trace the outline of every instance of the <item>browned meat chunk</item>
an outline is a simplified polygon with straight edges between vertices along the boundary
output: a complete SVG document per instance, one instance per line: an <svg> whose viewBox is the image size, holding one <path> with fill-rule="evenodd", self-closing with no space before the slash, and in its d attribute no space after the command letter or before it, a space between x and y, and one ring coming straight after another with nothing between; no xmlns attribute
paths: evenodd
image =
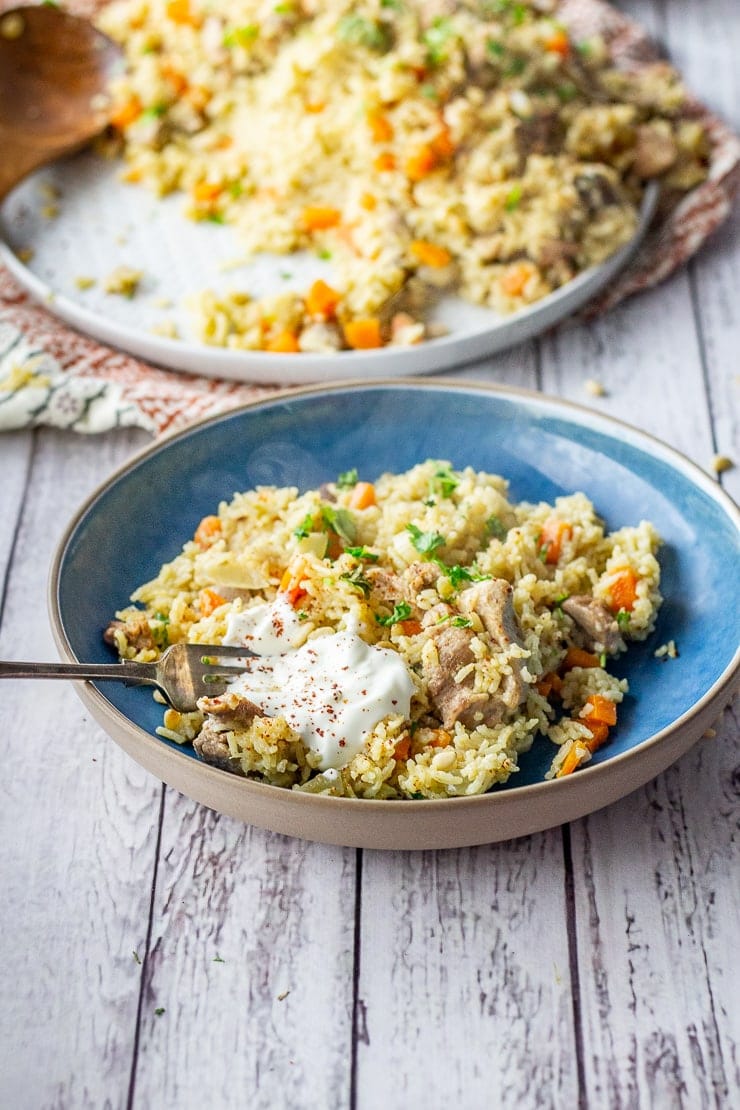
<svg viewBox="0 0 740 1110"><path fill-rule="evenodd" d="M403 577L410 600L414 600L417 594L425 589L433 588L443 571L435 564L427 562L417 562L410 565L404 572Z"/></svg>
<svg viewBox="0 0 740 1110"><path fill-rule="evenodd" d="M577 191L590 213L595 214L605 207L624 204L624 199L615 184L604 174L596 172L578 175L574 182Z"/></svg>
<svg viewBox="0 0 740 1110"><path fill-rule="evenodd" d="M513 587L504 579L492 579L477 583L461 593L458 603L462 611L478 613L485 629L498 646L505 650L513 644L521 644L520 632L513 606ZM516 709L526 697L527 687L521 676L521 662L514 658L511 662L512 674L507 676L501 690L496 692L496 698L502 705L502 716L504 711Z"/></svg>
<svg viewBox="0 0 740 1110"><path fill-rule="evenodd" d="M559 239L549 238L542 241L537 252L537 262L543 266L551 266L566 262L571 262L578 254L579 248L576 243Z"/></svg>
<svg viewBox="0 0 740 1110"><path fill-rule="evenodd" d="M646 124L637 127L637 136L634 165L635 172L642 178L646 179L656 177L665 172L675 163L678 156L678 148L672 136L660 127Z"/></svg>
<svg viewBox="0 0 740 1110"><path fill-rule="evenodd" d="M145 617L125 621L115 620L110 623L103 634L103 641L116 648L116 631L122 631L127 642L137 652L144 650L156 649L157 646L148 622Z"/></svg>
<svg viewBox="0 0 740 1110"><path fill-rule="evenodd" d="M439 661L435 665L426 667L424 672L432 702L441 719L444 728L451 730L458 719L465 727L474 728L479 724L494 725L503 717L503 707L484 692L475 693L472 689L472 674L462 682L456 682L455 677L462 668L475 660L469 644L474 634L468 629L446 625L433 633Z"/></svg>
<svg viewBox="0 0 740 1110"><path fill-rule="evenodd" d="M571 617L582 633L583 647L592 652L613 654L626 648L618 624L614 616L604 603L588 594L568 597L562 604L562 610Z"/></svg>
<svg viewBox="0 0 740 1110"><path fill-rule="evenodd" d="M208 715L202 729L193 742L193 747L203 760L233 773L242 774L239 763L230 753L227 737L228 732L247 729L255 717L261 714L260 708L252 702L233 693L229 693L218 697L200 699L199 708Z"/></svg>
<svg viewBox="0 0 740 1110"><path fill-rule="evenodd" d="M553 152L559 146L562 139L562 125L556 112L543 112L521 120L517 125L515 136L515 140L522 164L525 163L530 154L545 154Z"/></svg>

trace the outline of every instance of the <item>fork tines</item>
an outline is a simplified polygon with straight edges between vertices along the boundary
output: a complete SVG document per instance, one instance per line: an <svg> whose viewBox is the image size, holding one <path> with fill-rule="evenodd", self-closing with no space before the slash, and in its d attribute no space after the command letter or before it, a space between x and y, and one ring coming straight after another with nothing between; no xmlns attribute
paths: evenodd
<svg viewBox="0 0 740 1110"><path fill-rule="evenodd" d="M246 647L233 645L218 645L194 644L189 646L201 653L203 657L208 659L215 658L248 658L255 657L255 653Z"/></svg>

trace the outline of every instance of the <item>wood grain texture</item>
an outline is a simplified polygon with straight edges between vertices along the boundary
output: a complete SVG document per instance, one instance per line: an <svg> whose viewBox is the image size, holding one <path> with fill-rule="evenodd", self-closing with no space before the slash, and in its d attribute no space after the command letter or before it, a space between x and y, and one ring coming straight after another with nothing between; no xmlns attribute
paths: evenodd
<svg viewBox="0 0 740 1110"><path fill-rule="evenodd" d="M578 1086L569 959L566 897L561 834L557 830L503 844L449 852L398 854L364 852L361 951L358 1010L358 1108L442 1107L456 1105L468 1108L542 1106L569 1108L577 1105Z"/></svg>
<svg viewBox="0 0 740 1110"><path fill-rule="evenodd" d="M740 1090L737 973L728 966L727 953L735 947L740 923L740 888L728 877L737 874L740 814L738 774L737 721L729 710L714 740L702 742L658 779L617 805L583 820L573 831L574 880L587 1105L615 1108L633 1106L688 1107L735 1105Z"/></svg>
<svg viewBox="0 0 740 1110"><path fill-rule="evenodd" d="M150 953L147 958L135 1086L136 1106L200 1110L203 1106L248 1107L252 1110L346 1106L349 1101L352 1049L353 972L355 933L355 851L291 840L223 818L168 789L166 801Z"/></svg>
<svg viewBox="0 0 740 1110"><path fill-rule="evenodd" d="M27 487L33 444L33 437L30 433L20 432L0 436L0 472L3 476L0 485L0 573L0 600L3 595L2 584L6 582L9 563ZM2 608L0 601L0 617Z"/></svg>
<svg viewBox="0 0 740 1110"><path fill-rule="evenodd" d="M0 900L0 1017L2 1054L0 1104L15 1108L126 1105L141 968L133 955L145 941L160 792L160 787L116 749L87 716L70 685L15 682L3 685L2 802L0 809L3 896ZM24 499L0 636L0 655L6 658L57 658L45 614L46 575L57 533L89 487L93 473L131 452L131 438L94 443L51 434L43 436L34 455L30 487L34 493ZM64 466L65 482L59 483L60 467Z"/></svg>

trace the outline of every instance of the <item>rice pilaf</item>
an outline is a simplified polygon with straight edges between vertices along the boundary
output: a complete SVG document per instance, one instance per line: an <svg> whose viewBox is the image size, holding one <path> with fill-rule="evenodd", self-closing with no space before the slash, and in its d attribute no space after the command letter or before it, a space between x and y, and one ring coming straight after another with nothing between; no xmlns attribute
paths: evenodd
<svg viewBox="0 0 740 1110"><path fill-rule="evenodd" d="M189 217L232 225L245 253L309 251L331 260L331 273L304 288L253 296L249 288L201 292L192 304L199 339L217 346L279 352L326 352L418 343L435 332L428 322L429 308L443 289L505 314L536 302L590 266L602 262L634 235L645 182L658 179L669 196L689 190L706 176L708 141L701 124L691 117L678 75L664 62L629 73L616 69L601 37L575 41L550 0L469 0L457 4L436 0L286 0L120 0L100 12L100 27L125 46L127 69L113 84L113 123L123 147L124 180L143 183L160 195L181 190Z"/></svg>
<svg viewBox="0 0 740 1110"><path fill-rule="evenodd" d="M132 595L133 605L118 613L105 635L123 659L154 660L171 642L240 643L259 653L241 689L199 701L199 710L186 715L167 708L160 734L179 743L193 743L200 756L230 771L283 787L361 798L435 798L484 793L517 771L519 757L541 736L556 746L549 777L567 775L589 760L614 725L628 682L609 673L609 662L652 631L660 602L659 538L649 522L608 532L583 492L557 498L553 504L511 503L504 478L431 459L402 474L384 474L372 483L349 471L317 490L263 487L238 494L204 519L178 555ZM331 758L287 721L288 713L266 714L253 687L259 670L277 656L288 672L301 653L341 643L340 660L347 644L356 643L370 661L401 662L410 693L405 712L399 701L370 720L360 739L354 735L346 760ZM275 644L261 646L255 628L268 623Z"/></svg>

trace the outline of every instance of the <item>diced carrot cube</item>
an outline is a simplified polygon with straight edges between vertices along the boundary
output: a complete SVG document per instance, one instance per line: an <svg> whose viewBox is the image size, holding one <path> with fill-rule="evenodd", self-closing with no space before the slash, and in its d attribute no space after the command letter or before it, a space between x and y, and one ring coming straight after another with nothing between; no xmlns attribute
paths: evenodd
<svg viewBox="0 0 740 1110"><path fill-rule="evenodd" d="M291 331L286 329L282 331L268 341L265 346L265 350L274 353L296 353L300 351L299 343L295 334Z"/></svg>
<svg viewBox="0 0 740 1110"><path fill-rule="evenodd" d="M396 745L394 751L394 758L399 761L405 761L409 758L411 746L411 739L409 735L405 735Z"/></svg>
<svg viewBox="0 0 740 1110"><path fill-rule="evenodd" d="M624 610L631 612L637 599L637 590L638 576L629 568L624 568L614 580L609 588L609 593L611 600L611 607L614 612Z"/></svg>
<svg viewBox="0 0 740 1110"><path fill-rule="evenodd" d="M534 267L528 263L520 263L509 268L502 276L500 280L501 286L506 295L510 297L516 297L521 296L528 282L535 272Z"/></svg>
<svg viewBox="0 0 740 1110"><path fill-rule="evenodd" d="M555 517L550 517L544 522L540 542L545 551L545 563L556 565L560 558L563 539L572 533L572 525Z"/></svg>
<svg viewBox="0 0 740 1110"><path fill-rule="evenodd" d="M408 619L399 622L399 627L401 630L403 635L408 636L416 635L423 630L421 622L415 619Z"/></svg>
<svg viewBox="0 0 740 1110"><path fill-rule="evenodd" d="M594 668L600 665L598 656L575 647L570 647L567 652L561 668L567 671L575 667L588 668Z"/></svg>
<svg viewBox="0 0 740 1110"><path fill-rule="evenodd" d="M408 156L404 164L404 173L411 181L416 182L420 181L435 169L438 163L438 158L431 144L424 144Z"/></svg>
<svg viewBox="0 0 740 1110"><path fill-rule="evenodd" d="M410 245L410 250L420 262L424 265L435 268L443 268L451 262L452 257L449 251L439 245L423 240L413 240Z"/></svg>
<svg viewBox="0 0 740 1110"><path fill-rule="evenodd" d="M563 58L567 57L570 52L570 41L567 32L563 29L558 29L544 42L544 46L547 51L559 54Z"/></svg>
<svg viewBox="0 0 740 1110"><path fill-rule="evenodd" d="M367 482L357 482L353 488L348 501L349 508L356 510L361 510L377 504L374 484Z"/></svg>
<svg viewBox="0 0 740 1110"><path fill-rule="evenodd" d="M611 726L615 725L617 720L617 711L615 702L610 699L600 695L591 695L586 704L586 706L589 710L587 717L583 718L585 724L590 725L595 722L599 722Z"/></svg>
<svg viewBox="0 0 740 1110"><path fill-rule="evenodd" d="M370 110L367 114L366 119L374 142L380 143L389 142L393 137L394 132L391 124L387 117L377 110Z"/></svg>
<svg viewBox="0 0 740 1110"><path fill-rule="evenodd" d="M374 168L379 172L389 172L395 169L396 165L396 160L394 155L390 152L386 151L377 156L373 163Z"/></svg>
<svg viewBox="0 0 740 1110"><path fill-rule="evenodd" d="M219 517L212 515L204 517L200 522L194 534L194 540L203 550L211 545L218 537L221 533L222 529L222 523Z"/></svg>
<svg viewBox="0 0 740 1110"><path fill-rule="evenodd" d="M302 212L302 221L305 228L310 231L325 230L336 226L339 222L341 218L341 214L339 210L335 208L327 206L305 206Z"/></svg>
<svg viewBox="0 0 740 1110"><path fill-rule="evenodd" d="M138 119L142 111L142 104L138 97L132 96L125 103L114 109L109 118L110 124L120 130L125 128Z"/></svg>
<svg viewBox="0 0 740 1110"><path fill-rule="evenodd" d="M344 325L344 334L349 346L355 349L370 349L382 347L381 328L379 318L363 318L350 321Z"/></svg>
<svg viewBox="0 0 740 1110"><path fill-rule="evenodd" d="M328 318L333 316L341 299L340 293L320 279L313 283L308 292L305 299L306 308L310 315Z"/></svg>
<svg viewBox="0 0 740 1110"><path fill-rule="evenodd" d="M201 615L208 618L217 608L226 603L226 599L209 587L204 587L199 594L199 604Z"/></svg>

